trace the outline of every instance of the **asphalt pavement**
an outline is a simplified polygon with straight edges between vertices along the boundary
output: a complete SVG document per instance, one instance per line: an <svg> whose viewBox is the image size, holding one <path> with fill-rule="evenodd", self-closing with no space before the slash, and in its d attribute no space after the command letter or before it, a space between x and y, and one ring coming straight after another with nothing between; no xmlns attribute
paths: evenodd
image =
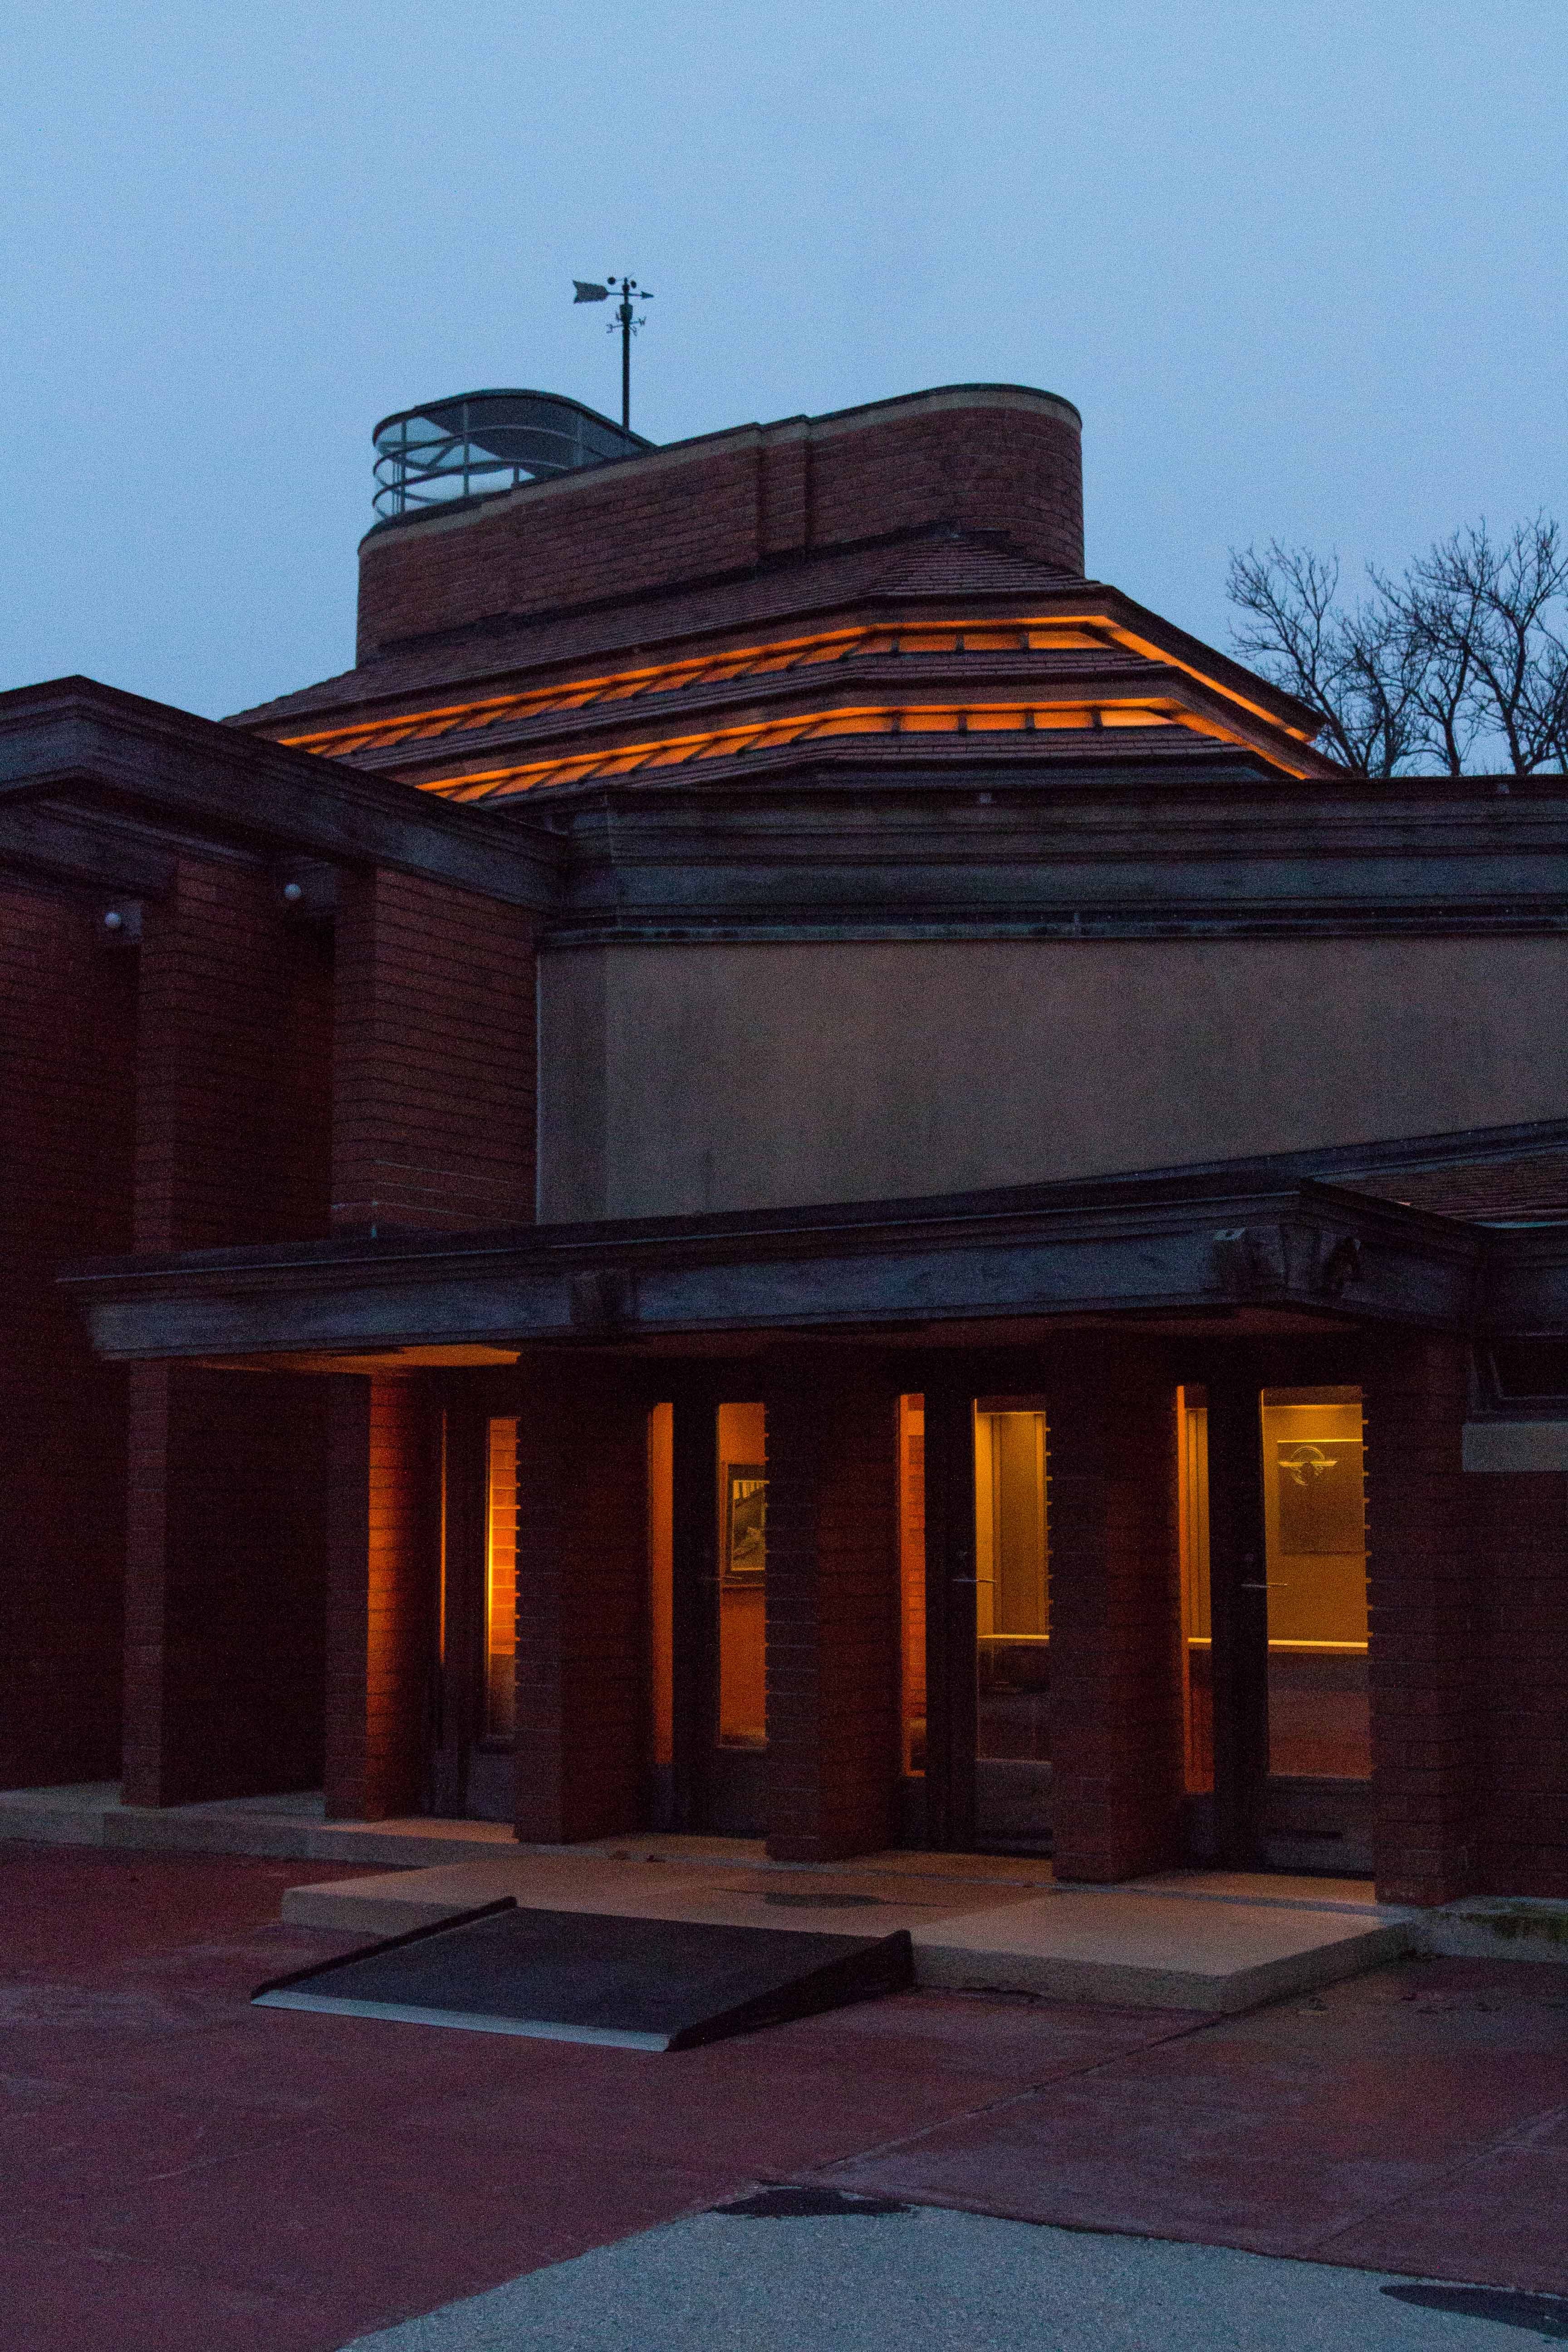
<svg viewBox="0 0 1568 2352"><path fill-rule="evenodd" d="M1149 2239L1089 2233L880 2200L835 2215L791 2211L788 2191L752 2201L784 2210L709 2212L655 2229L354 2342L352 2352L1495 2352L1568 2337L1568 2298L1415 2282L1360 2270Z"/></svg>

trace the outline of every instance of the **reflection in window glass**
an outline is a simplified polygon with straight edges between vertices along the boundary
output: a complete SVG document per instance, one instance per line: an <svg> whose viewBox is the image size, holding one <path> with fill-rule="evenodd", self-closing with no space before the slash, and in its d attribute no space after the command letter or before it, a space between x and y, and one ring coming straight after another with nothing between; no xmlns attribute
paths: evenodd
<svg viewBox="0 0 1568 2352"><path fill-rule="evenodd" d="M1177 1389L1178 1486L1185 1738L1185 1787L1190 1793L1205 1793L1214 1787L1212 1643L1211 1640L1207 1410L1207 1392L1202 1387Z"/></svg>
<svg viewBox="0 0 1568 2352"><path fill-rule="evenodd" d="M1048 1762L1048 1580L1046 1414L1016 1400L994 1404L981 1399L975 1412L977 1759Z"/></svg>
<svg viewBox="0 0 1568 2352"><path fill-rule="evenodd" d="M1369 1779L1371 1759L1362 1392L1352 1387L1265 1391L1261 1406L1268 1571L1269 1770L1273 1776Z"/></svg>
<svg viewBox="0 0 1568 2352"><path fill-rule="evenodd" d="M724 1403L718 1408L718 1464L719 1745L758 1749L765 1746L765 1683L766 1450L764 1407L758 1403Z"/></svg>
<svg viewBox="0 0 1568 2352"><path fill-rule="evenodd" d="M515 1736L517 1470L517 1419L493 1418L489 1423L486 1585L486 1644L485 1733L488 1738L510 1739Z"/></svg>
<svg viewBox="0 0 1568 2352"><path fill-rule="evenodd" d="M921 1394L900 1396L899 1433L902 1769L907 1773L922 1773L925 1768L927 1732L926 1667L926 1556L925 1544L924 1399Z"/></svg>

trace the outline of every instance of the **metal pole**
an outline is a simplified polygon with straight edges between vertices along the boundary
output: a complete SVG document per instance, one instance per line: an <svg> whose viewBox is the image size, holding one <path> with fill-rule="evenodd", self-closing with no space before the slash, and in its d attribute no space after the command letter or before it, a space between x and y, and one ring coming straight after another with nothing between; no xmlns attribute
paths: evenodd
<svg viewBox="0 0 1568 2352"><path fill-rule="evenodd" d="M633 307L629 293L623 279L623 298L618 310L622 339L622 430L629 431L630 409L630 371Z"/></svg>

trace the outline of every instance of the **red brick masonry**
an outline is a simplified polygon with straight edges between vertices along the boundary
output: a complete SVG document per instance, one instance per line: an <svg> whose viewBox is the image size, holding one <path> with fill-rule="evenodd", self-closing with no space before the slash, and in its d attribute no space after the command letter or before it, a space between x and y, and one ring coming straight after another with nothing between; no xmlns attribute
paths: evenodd
<svg viewBox="0 0 1568 2352"><path fill-rule="evenodd" d="M751 569L770 557L816 551L926 524L1005 533L1016 549L1077 576L1084 569L1080 428L1071 406L1049 394L1007 386L955 387L832 415L736 429L520 489L493 503L374 531L362 543L358 661L399 640L507 614L524 614Z"/></svg>

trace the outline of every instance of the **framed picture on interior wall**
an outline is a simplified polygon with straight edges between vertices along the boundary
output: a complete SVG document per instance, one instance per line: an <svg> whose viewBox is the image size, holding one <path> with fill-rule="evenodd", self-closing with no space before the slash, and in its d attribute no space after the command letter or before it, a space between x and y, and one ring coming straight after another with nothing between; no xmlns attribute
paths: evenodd
<svg viewBox="0 0 1568 2352"><path fill-rule="evenodd" d="M1354 1556L1365 1549L1363 1447L1360 1443L1290 1441L1277 1444L1279 1547L1285 1556Z"/></svg>
<svg viewBox="0 0 1568 2352"><path fill-rule="evenodd" d="M725 1540L722 1581L728 1586L761 1584L765 1568L765 1518L767 1478L764 1465L753 1464L728 1464L725 1467Z"/></svg>

